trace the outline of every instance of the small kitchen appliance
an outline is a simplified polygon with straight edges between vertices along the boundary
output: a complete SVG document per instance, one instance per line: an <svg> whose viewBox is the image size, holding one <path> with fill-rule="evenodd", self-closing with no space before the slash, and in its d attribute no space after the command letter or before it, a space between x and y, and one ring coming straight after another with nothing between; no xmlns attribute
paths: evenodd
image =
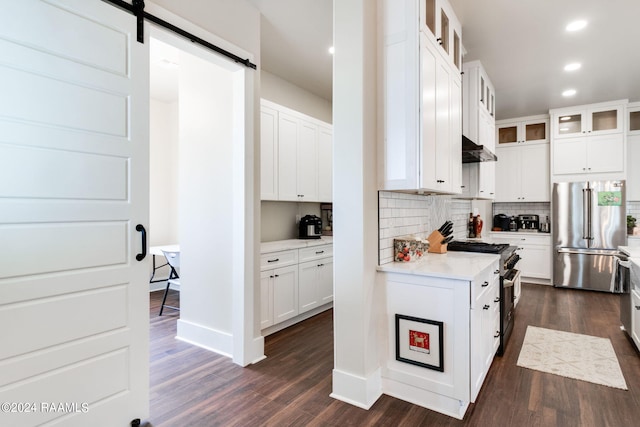
<svg viewBox="0 0 640 427"><path fill-rule="evenodd" d="M517 231L538 232L540 222L539 221L539 215L518 215L519 230Z"/></svg>
<svg viewBox="0 0 640 427"><path fill-rule="evenodd" d="M322 222L321 218L315 215L306 215L302 217L299 223L299 239L317 239L321 238L322 234Z"/></svg>
<svg viewBox="0 0 640 427"><path fill-rule="evenodd" d="M509 231L509 228L510 218L508 215L504 214L498 214L494 216L493 221L493 228L497 231Z"/></svg>

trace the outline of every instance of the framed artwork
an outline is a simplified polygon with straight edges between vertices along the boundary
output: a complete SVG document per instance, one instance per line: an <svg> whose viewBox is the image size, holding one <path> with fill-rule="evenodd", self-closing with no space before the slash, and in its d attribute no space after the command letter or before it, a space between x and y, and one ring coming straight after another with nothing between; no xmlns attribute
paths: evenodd
<svg viewBox="0 0 640 427"><path fill-rule="evenodd" d="M396 341L396 360L422 367L444 372L443 357L443 322L396 314L395 319Z"/></svg>

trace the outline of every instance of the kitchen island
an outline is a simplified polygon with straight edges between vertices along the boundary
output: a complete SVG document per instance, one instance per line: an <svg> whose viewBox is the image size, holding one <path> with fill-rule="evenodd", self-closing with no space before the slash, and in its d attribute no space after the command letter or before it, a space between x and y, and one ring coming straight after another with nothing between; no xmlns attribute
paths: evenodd
<svg viewBox="0 0 640 427"><path fill-rule="evenodd" d="M470 403L475 401L499 345L497 334L499 327L499 255L450 251L445 254L427 254L419 261L389 263L378 267L384 292L386 318L380 329L380 342L388 344L383 359L381 374L382 392L395 397L459 419L463 418Z"/></svg>

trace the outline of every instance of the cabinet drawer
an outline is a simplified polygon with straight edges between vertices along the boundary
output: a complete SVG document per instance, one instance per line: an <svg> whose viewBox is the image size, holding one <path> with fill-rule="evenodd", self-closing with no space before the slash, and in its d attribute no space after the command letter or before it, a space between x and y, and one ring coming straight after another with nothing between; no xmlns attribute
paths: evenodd
<svg viewBox="0 0 640 427"><path fill-rule="evenodd" d="M304 248L298 250L299 254L299 262L303 262L333 256L333 246L330 244L326 245L322 245Z"/></svg>
<svg viewBox="0 0 640 427"><path fill-rule="evenodd" d="M260 266L261 270L292 265L298 263L298 250L290 250L288 251L284 251L261 254L260 262Z"/></svg>
<svg viewBox="0 0 640 427"><path fill-rule="evenodd" d="M499 276L496 272L498 269L499 263L498 259L491 264L491 267L482 272L471 284L471 308L476 308L478 301L482 300L487 292L493 292L498 288L494 287L499 283Z"/></svg>
<svg viewBox="0 0 640 427"><path fill-rule="evenodd" d="M551 239L550 235L538 235L533 233L530 235L523 235L519 236L519 244L532 245L551 245Z"/></svg>

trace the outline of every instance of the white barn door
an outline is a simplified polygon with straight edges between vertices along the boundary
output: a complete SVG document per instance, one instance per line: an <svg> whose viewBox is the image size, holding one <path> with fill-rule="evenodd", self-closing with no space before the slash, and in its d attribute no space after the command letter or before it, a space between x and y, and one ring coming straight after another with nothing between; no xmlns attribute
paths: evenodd
<svg viewBox="0 0 640 427"><path fill-rule="evenodd" d="M0 0L0 403L0 426L62 425L67 426L129 426L131 419L148 417L148 258L139 263L135 256L142 252L142 233L136 231L136 224L148 225L148 44L137 43L135 17L99 0Z"/></svg>

